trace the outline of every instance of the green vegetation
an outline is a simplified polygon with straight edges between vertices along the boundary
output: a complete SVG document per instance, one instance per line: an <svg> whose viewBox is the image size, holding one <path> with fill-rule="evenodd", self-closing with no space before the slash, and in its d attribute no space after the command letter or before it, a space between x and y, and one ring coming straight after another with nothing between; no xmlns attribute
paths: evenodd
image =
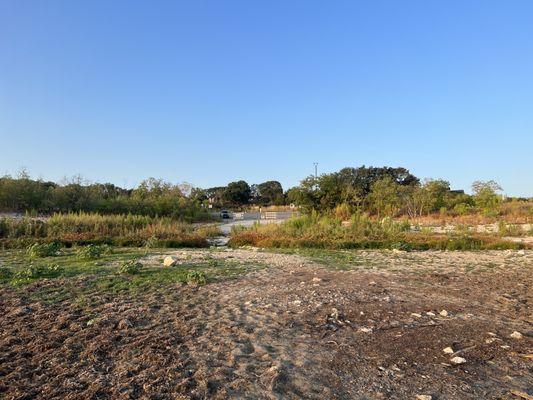
<svg viewBox="0 0 533 400"><path fill-rule="evenodd" d="M344 207L340 207L328 214L319 214L315 212L296 218L291 219L281 224L255 225L251 229L239 228L234 230L229 245L235 247L249 245L267 248L308 248L351 249L380 248L404 250L426 250L430 249L451 250L510 249L525 248L526 244L504 241L493 235L475 235L460 231L449 235L437 234L426 231L415 232L411 230L411 226L408 220L398 222L386 217L379 221L359 213L354 214L349 220L345 220L346 216L336 217L335 214L344 214Z"/></svg>
<svg viewBox="0 0 533 400"><path fill-rule="evenodd" d="M57 255L58 251L59 251L60 247L59 243L55 242L50 243L35 243L29 246L27 250L28 256L31 258L35 258L48 257Z"/></svg>
<svg viewBox="0 0 533 400"><path fill-rule="evenodd" d="M122 263L119 268L119 272L122 274L128 274L132 275L139 274L143 268L143 264L140 262L136 260L130 260Z"/></svg>
<svg viewBox="0 0 533 400"><path fill-rule="evenodd" d="M24 250L7 250L0 253L0 285L4 285L12 290L19 290L21 295L48 302L55 302L69 299L81 302L92 301L107 294L133 293L148 292L168 288L178 284L203 285L211 281L235 277L254 269L264 268L260 263L221 259L216 260L211 257L188 260L174 267L163 267L162 262L163 254L161 249L131 248L116 248L111 251L102 251L100 257L95 260L82 259L78 255L85 252L85 247L64 249L56 255L32 261ZM31 284L31 290L26 289Z"/></svg>
<svg viewBox="0 0 533 400"><path fill-rule="evenodd" d="M460 217L470 215L480 215L487 218L494 218L510 215L531 221L533 217L533 204L530 199L503 199L501 187L494 181L475 181L472 186L473 195L466 194L463 190L451 190L449 182L441 179L431 179L421 180L402 167L361 167L356 168L348 167L336 172L307 177L297 186L284 192L280 182L272 180L251 185L242 180L231 182L227 185L205 189L197 188L185 183L175 185L153 177L143 181L136 189L125 189L111 184L87 183L77 178L62 184L31 179L23 170L16 179L10 176L0 177L0 211L26 212L31 214L40 213L44 214L82 212L104 214L128 214L153 217L166 217L184 222L206 221L212 218L208 207L241 209L253 206L280 206L294 204L305 213L313 211L328 212L345 203L353 211L365 212L380 219L384 216L418 218L431 215Z"/></svg>
<svg viewBox="0 0 533 400"><path fill-rule="evenodd" d="M150 178L142 182L137 188L130 190L121 188L109 183L103 184L91 184L84 182L79 177L63 184L30 179L29 175L24 171L16 178L9 176L0 177L0 211L25 212L51 214L57 212L67 213L78 212L84 212L106 214L127 214L144 215L153 217L164 216L177 220L190 222L195 221L206 221L212 218L197 196L197 189L187 184L174 185L155 178Z"/></svg>
<svg viewBox="0 0 533 400"><path fill-rule="evenodd" d="M89 244L91 245L85 246L80 248L77 253L77 257L82 260L87 260L85 261L94 260L100 258L103 254L111 251L110 247L106 245L98 246L100 245Z"/></svg>
<svg viewBox="0 0 533 400"><path fill-rule="evenodd" d="M191 271L187 273L186 279L187 283L192 284L202 285L207 283L207 278L206 274L202 271Z"/></svg>
<svg viewBox="0 0 533 400"><path fill-rule="evenodd" d="M351 212L363 212L376 217L400 217L419 218L432 215L454 217L479 214L485 217L500 217L511 216L527 222L533 221L533 204L530 199L505 199L499 194L501 187L493 181L484 182L478 181L472 185L473 195L465 194L463 190L451 190L449 182L439 179L428 179L422 182L405 168L363 167L356 168L345 168L337 172L308 177L301 182L299 186L291 189L287 192L287 201L299 205L304 212L316 211L322 213L334 210L341 205L346 205Z"/></svg>
<svg viewBox="0 0 533 400"><path fill-rule="evenodd" d="M24 247L32 243L31 251L38 257L41 252L51 250L60 243L66 246L90 244L125 246L146 246L154 248L173 247L208 247L207 238L218 234L218 229L214 226L202 226L198 227L168 218L157 218L148 216L130 215L105 215L81 213L71 213L69 214L56 214L45 220L35 219L27 217L22 219L4 218L0 219L0 244L7 248L14 247ZM85 254L80 256L97 257L97 252L105 248L95 247L88 250L91 254ZM42 243L33 245L36 242Z"/></svg>

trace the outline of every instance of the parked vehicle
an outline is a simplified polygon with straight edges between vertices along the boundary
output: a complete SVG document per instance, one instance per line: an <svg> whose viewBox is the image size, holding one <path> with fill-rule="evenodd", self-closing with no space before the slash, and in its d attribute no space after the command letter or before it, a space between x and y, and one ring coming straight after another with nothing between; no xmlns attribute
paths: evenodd
<svg viewBox="0 0 533 400"><path fill-rule="evenodd" d="M223 219L230 219L231 217L229 211L226 210L222 210L220 213L220 217Z"/></svg>

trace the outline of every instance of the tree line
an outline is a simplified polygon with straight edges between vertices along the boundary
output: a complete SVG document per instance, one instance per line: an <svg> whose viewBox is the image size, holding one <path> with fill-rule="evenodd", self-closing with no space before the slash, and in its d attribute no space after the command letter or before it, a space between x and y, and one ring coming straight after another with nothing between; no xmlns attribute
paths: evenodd
<svg viewBox="0 0 533 400"><path fill-rule="evenodd" d="M486 214L496 213L498 205L502 200L501 187L493 181L473 183L473 195L466 194L461 190L451 190L449 182L439 179L421 180L402 167L363 167L345 168L339 171L305 178L297 186L284 191L280 182L274 180L250 185L243 180L232 182L225 186L202 189L185 183L171 184L160 179L150 178L143 181L135 189L127 189L108 183L88 183L79 178L74 178L61 184L33 179L24 171L16 177L6 176L0 177L0 211L45 213L86 211L107 214L135 214L155 216L169 216L176 219L197 220L208 218L210 209L231 208L244 208L252 205L263 206L295 204L304 211L328 212L341 206L351 211L360 210L379 217L406 215L410 217L417 217L445 210L459 215L480 211Z"/></svg>

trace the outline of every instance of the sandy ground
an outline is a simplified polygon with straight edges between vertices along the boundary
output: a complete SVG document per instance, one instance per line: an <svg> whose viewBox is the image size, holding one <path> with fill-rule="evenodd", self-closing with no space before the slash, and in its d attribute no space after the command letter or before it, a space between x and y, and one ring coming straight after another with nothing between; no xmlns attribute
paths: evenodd
<svg viewBox="0 0 533 400"><path fill-rule="evenodd" d="M234 279L211 283L201 287L178 285L137 296L106 295L89 308L67 301L58 304L26 303L22 297L2 288L0 306L0 397L8 399L318 399L414 399L423 395L428 399L529 399L532 394L533 320L531 312L533 251L408 253L368 251L355 253L353 270L335 270L300 256L236 250L212 252L212 257L256 262L270 266ZM168 253L188 260L205 257L206 251L191 250ZM53 289L62 283L57 280L35 284ZM453 365L453 357L465 359L463 364ZM510 337L514 331L521 333L521 338ZM453 354L442 351L449 346ZM145 262L158 262L153 257Z"/></svg>

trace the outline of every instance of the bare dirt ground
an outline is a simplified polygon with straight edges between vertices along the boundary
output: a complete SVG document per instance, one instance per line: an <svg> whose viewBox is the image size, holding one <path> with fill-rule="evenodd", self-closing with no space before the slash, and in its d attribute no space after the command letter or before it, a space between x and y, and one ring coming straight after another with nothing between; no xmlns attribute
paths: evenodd
<svg viewBox="0 0 533 400"><path fill-rule="evenodd" d="M237 278L218 281L202 286L174 285L139 295L101 295L89 306L70 301L51 304L30 301L7 287L0 291L0 397L8 399L301 399L415 399L422 394L437 399L530 399L533 394L532 360L533 354L533 319L531 315L533 251L449 252L414 252L410 253L367 251L350 253L348 270L335 269L302 256L238 250L212 252L212 257L252 261L270 266ZM38 282L26 290L59 288L64 282L57 279ZM187 259L206 256L203 250L168 252ZM455 366L450 360L460 356L466 362ZM510 337L516 331L521 333L521 338ZM442 352L450 346L454 354ZM83 286L82 278L74 283Z"/></svg>

